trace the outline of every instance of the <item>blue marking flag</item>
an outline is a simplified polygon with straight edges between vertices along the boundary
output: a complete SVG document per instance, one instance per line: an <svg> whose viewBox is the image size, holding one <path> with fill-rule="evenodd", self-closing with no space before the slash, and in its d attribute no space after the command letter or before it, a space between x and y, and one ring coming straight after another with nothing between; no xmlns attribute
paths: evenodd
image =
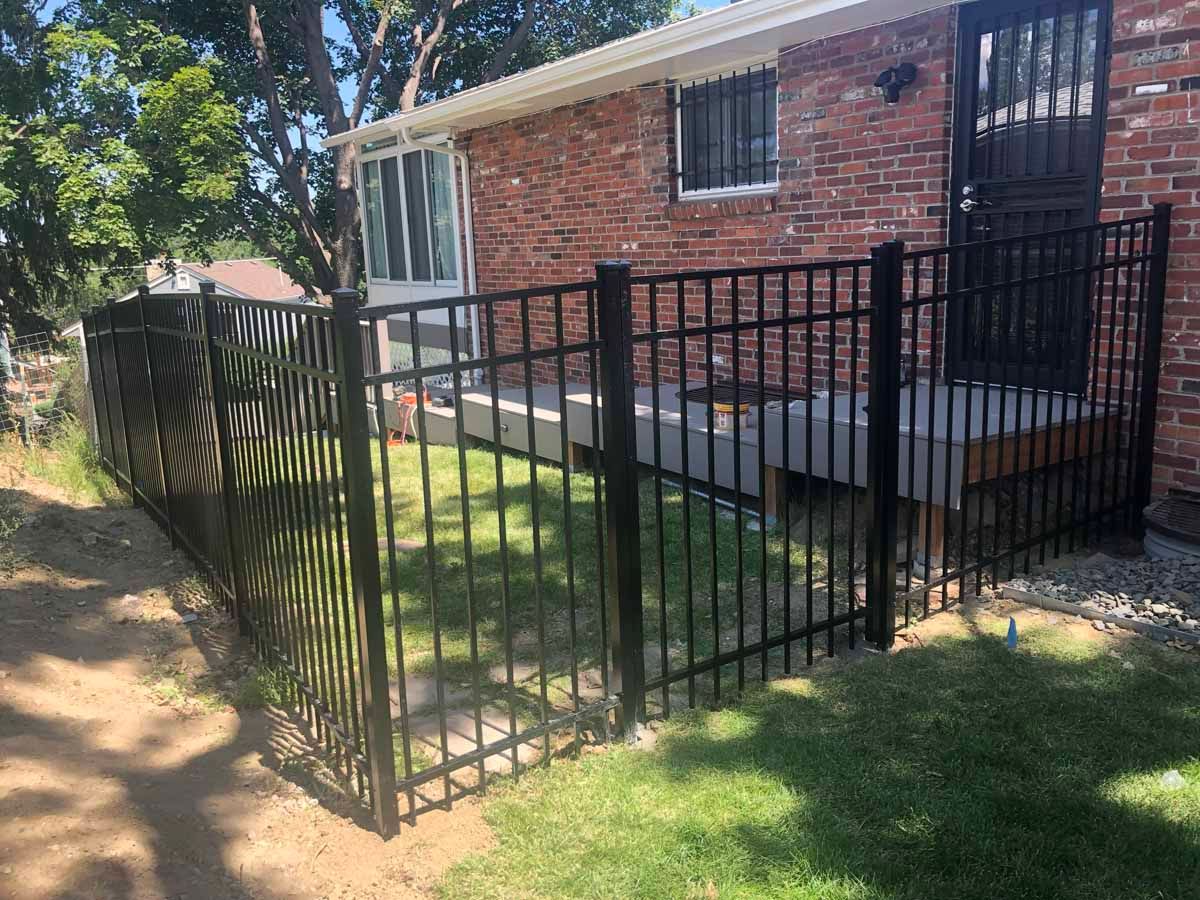
<svg viewBox="0 0 1200 900"><path fill-rule="evenodd" d="M1014 618L1010 616L1007 634L1007 647L1011 650L1015 650L1017 646L1017 628Z"/></svg>

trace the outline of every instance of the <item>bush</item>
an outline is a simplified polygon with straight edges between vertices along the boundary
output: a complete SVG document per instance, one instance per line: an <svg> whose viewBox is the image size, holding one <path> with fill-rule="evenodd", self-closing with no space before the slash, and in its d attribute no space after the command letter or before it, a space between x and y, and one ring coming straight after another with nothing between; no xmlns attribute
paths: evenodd
<svg viewBox="0 0 1200 900"><path fill-rule="evenodd" d="M73 416L65 416L46 437L32 444L27 451L26 468L31 474L45 479L63 489L72 500L115 505L123 502L123 496L113 481L104 470L98 454L84 425Z"/></svg>
<svg viewBox="0 0 1200 900"><path fill-rule="evenodd" d="M286 677L281 671L263 666L258 666L239 681L233 700L233 705L238 709L257 709L269 706L284 706L288 695Z"/></svg>

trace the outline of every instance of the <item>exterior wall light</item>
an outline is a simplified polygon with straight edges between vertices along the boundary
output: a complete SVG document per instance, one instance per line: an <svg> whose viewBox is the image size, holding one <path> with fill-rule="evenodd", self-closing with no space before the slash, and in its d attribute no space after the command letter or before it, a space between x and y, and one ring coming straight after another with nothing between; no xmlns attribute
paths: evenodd
<svg viewBox="0 0 1200 900"><path fill-rule="evenodd" d="M874 83L875 86L881 89L885 100L888 104L898 103L901 89L909 85L915 80L918 70L915 64L909 63L901 63L896 66L890 67L879 74Z"/></svg>

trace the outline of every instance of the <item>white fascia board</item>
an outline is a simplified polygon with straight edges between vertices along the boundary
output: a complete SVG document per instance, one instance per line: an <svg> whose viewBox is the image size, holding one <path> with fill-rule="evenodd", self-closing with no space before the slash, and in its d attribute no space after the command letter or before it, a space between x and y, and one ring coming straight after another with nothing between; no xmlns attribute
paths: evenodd
<svg viewBox="0 0 1200 900"><path fill-rule="evenodd" d="M361 143L393 134L402 126L411 129L475 127L517 117L661 79L695 75L799 43L862 28L947 5L949 0L745 0L607 44L597 48L489 83L323 140L321 145L327 148L353 141Z"/></svg>

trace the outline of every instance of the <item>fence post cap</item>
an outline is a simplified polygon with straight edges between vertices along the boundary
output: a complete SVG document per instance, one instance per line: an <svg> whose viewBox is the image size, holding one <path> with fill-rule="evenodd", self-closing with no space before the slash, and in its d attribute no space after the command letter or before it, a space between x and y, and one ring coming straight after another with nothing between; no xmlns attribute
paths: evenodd
<svg viewBox="0 0 1200 900"><path fill-rule="evenodd" d="M608 259L595 262L597 270L604 269L630 269L633 263L627 259Z"/></svg>
<svg viewBox="0 0 1200 900"><path fill-rule="evenodd" d="M199 287L200 294L215 294L216 290L216 286L214 282L200 282Z"/></svg>
<svg viewBox="0 0 1200 900"><path fill-rule="evenodd" d="M356 308L364 304L365 299L356 288L334 288L331 292L334 307L350 304Z"/></svg>

